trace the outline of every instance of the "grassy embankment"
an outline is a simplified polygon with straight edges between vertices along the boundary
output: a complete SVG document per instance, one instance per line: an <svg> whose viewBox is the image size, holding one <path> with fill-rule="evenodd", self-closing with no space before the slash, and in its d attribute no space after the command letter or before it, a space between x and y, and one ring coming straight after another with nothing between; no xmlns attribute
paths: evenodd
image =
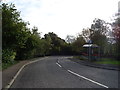
<svg viewBox="0 0 120 90"><path fill-rule="evenodd" d="M100 61L96 61L95 63L100 64L109 64L116 65L120 65L120 61L117 60L112 58L101 58L101 60Z"/></svg>
<svg viewBox="0 0 120 90"><path fill-rule="evenodd" d="M20 61L24 61L23 60L19 60L15 61L15 60L11 63L2 63L0 66L0 70L4 70L20 62ZM43 56L39 57L37 57L29 59L27 59L25 60L31 61L36 60L42 57L45 57Z"/></svg>
<svg viewBox="0 0 120 90"><path fill-rule="evenodd" d="M100 60L94 61L93 62L93 63L102 64L107 64L116 65L120 65L120 61L117 60L112 58L101 58ZM88 59L86 57L82 56L77 56L73 58L78 58L76 59L87 61Z"/></svg>

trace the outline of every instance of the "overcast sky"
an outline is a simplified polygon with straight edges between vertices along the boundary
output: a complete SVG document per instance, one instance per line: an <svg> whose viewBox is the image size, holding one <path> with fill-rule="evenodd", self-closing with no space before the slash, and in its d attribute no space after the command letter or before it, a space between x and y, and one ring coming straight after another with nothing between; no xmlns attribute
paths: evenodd
<svg viewBox="0 0 120 90"><path fill-rule="evenodd" d="M64 39L65 39L67 35L73 35L75 36L82 31L83 28L91 27L90 26L95 18L99 18L104 20L106 21L110 21L113 15L117 12L118 8L118 1L120 0L4 0L4 2L10 3L14 3L19 12L20 10L21 12L21 16L24 21L28 21L30 22L30 26L29 27L37 26L39 30L39 32L42 32L42 36L46 33L50 32L54 32L55 33L60 37Z"/></svg>

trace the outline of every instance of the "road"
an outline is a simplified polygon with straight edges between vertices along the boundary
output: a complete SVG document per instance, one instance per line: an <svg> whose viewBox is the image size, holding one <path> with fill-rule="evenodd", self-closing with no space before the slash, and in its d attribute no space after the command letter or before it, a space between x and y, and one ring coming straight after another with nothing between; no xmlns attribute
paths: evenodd
<svg viewBox="0 0 120 90"><path fill-rule="evenodd" d="M12 85L11 88L118 88L118 72L113 70L100 69L98 68L90 67L82 65L79 64L71 61L66 57L64 55L63 57L57 56L53 56L46 58L37 62L31 64L25 67L18 76L15 81Z"/></svg>

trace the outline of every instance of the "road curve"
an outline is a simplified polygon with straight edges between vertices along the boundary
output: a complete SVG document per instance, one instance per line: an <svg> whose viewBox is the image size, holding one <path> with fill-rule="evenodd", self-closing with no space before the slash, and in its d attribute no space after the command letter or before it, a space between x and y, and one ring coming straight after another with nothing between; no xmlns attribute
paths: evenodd
<svg viewBox="0 0 120 90"><path fill-rule="evenodd" d="M25 67L18 76L15 81L12 85L11 88L118 88L118 72L113 70L108 70L96 68L80 65L80 64L73 62L66 57L56 56L52 56L47 58L46 58L37 62L31 64Z"/></svg>

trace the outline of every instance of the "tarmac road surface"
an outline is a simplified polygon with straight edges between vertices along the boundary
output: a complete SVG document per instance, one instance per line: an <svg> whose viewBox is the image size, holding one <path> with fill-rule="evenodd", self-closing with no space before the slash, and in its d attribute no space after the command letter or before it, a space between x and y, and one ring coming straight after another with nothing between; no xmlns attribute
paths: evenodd
<svg viewBox="0 0 120 90"><path fill-rule="evenodd" d="M31 64L25 67L18 76L15 81L12 85L11 88L118 88L118 71L113 70L109 70L97 68L81 65L70 60L67 57L63 56L53 56L46 58L37 62Z"/></svg>

